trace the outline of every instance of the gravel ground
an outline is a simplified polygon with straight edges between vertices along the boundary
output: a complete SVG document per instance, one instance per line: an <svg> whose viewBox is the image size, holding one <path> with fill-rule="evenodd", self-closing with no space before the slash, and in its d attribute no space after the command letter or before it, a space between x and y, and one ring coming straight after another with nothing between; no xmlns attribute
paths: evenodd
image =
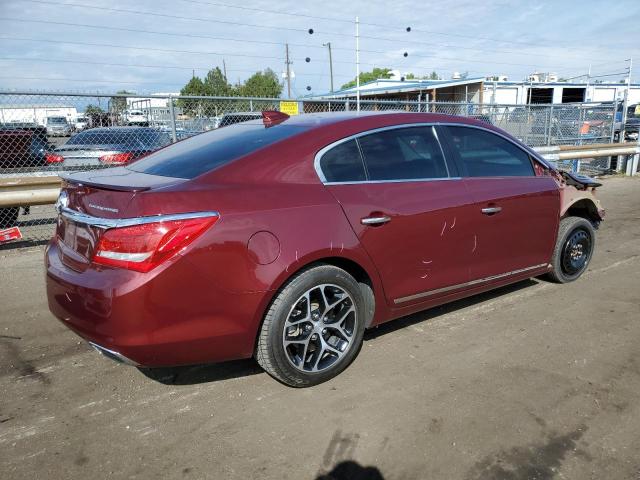
<svg viewBox="0 0 640 480"><path fill-rule="evenodd" d="M640 274L640 179L614 178L607 180L599 193L609 213L599 232L597 252L589 270L578 282L561 286L535 279L395 321L368 333L361 353L352 366L336 379L311 389L295 390L275 382L250 361L158 371L145 375L137 369L112 363L91 350L47 311L43 280L42 247L0 251L0 479L161 478L314 479L332 471L333 478L388 479L640 479Z"/></svg>

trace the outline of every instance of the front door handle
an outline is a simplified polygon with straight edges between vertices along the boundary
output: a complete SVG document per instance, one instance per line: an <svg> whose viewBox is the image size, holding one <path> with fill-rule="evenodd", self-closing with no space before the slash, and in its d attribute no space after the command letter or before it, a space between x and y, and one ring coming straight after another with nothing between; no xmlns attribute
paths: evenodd
<svg viewBox="0 0 640 480"><path fill-rule="evenodd" d="M498 213L502 211L502 207L485 207L487 208L482 208L482 213L486 215L493 215Z"/></svg>
<svg viewBox="0 0 640 480"><path fill-rule="evenodd" d="M366 217L361 219L361 224L369 226L373 226L382 225L387 223L391 221L391 217L384 215L379 215L381 216L376 216Z"/></svg>

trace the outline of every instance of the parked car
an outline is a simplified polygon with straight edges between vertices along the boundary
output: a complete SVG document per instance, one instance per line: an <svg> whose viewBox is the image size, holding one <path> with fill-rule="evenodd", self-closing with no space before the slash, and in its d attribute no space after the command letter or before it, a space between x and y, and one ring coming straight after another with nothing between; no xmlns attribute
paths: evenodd
<svg viewBox="0 0 640 480"><path fill-rule="evenodd" d="M139 110L128 110L123 113L123 118L125 125L134 126L149 126L149 120L147 116L143 111Z"/></svg>
<svg viewBox="0 0 640 480"><path fill-rule="evenodd" d="M636 141L638 140L640 128L640 104L633 104L627 106L627 117L624 129L625 131L625 140ZM623 114L623 105L619 104L616 114L615 120L616 122L614 128L615 136L615 140L618 141L622 128Z"/></svg>
<svg viewBox="0 0 640 480"><path fill-rule="evenodd" d="M34 124L24 123L0 124L0 172L7 173L23 172L27 169L44 165L45 154L47 147L47 136L45 128ZM10 228L16 225L20 206L0 208L0 229Z"/></svg>
<svg viewBox="0 0 640 480"><path fill-rule="evenodd" d="M58 167L68 168L122 164L128 163L142 156L169 144L171 139L168 133L145 127L107 127L103 128L95 128L81 132L71 137L67 143L57 148L53 152L46 154L46 163Z"/></svg>
<svg viewBox="0 0 640 480"><path fill-rule="evenodd" d="M220 119L217 125L217 129L223 127L238 123L246 122L252 120L259 120L263 117L261 112L233 112L231 113L225 113Z"/></svg>
<svg viewBox="0 0 640 480"><path fill-rule="evenodd" d="M557 171L532 150L494 126L468 118L422 113L327 113L289 117L278 112L264 112L264 119L203 133L158 151L125 167L63 175L57 230L46 251L48 305L55 316L108 357L141 367L183 365L252 357L271 375L285 384L299 387L313 385L333 377L347 367L359 351L365 329L408 314L545 273L558 282L573 282L586 270L595 249L595 229L605 214L594 194L598 182Z"/></svg>
<svg viewBox="0 0 640 480"><path fill-rule="evenodd" d="M79 132L88 128L89 124L89 119L87 116L83 115L78 115L80 116L77 116L74 122L74 131Z"/></svg>
<svg viewBox="0 0 640 480"><path fill-rule="evenodd" d="M71 127L68 122L66 118L61 116L55 116L51 117L46 117L46 128L48 135L53 136L69 136L71 133Z"/></svg>

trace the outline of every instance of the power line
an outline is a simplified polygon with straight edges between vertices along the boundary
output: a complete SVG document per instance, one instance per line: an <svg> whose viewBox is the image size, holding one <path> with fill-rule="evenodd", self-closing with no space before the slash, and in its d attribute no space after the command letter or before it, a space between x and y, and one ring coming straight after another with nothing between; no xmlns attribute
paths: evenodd
<svg viewBox="0 0 640 480"><path fill-rule="evenodd" d="M183 84L168 84L164 82L125 81L110 79L78 79L59 77L36 77L30 76L26 77L18 76L0 76L0 79L19 80L40 80L53 81L76 82L98 83L121 84L143 84L154 85L175 86L183 87Z"/></svg>
<svg viewBox="0 0 640 480"><path fill-rule="evenodd" d="M6 36L0 36L1 39L21 41L29 41L43 43L68 44L74 45L102 47L140 50L165 52L172 53L203 54L210 55L253 58L272 59L282 60L282 57L277 56L254 55L223 52L201 51L170 49L164 49L152 47L137 47L128 45L108 44L84 42L66 41L47 39L40 39Z"/></svg>
<svg viewBox="0 0 640 480"><path fill-rule="evenodd" d="M60 63L83 64L93 65L112 66L134 68L155 68L159 69L204 70L209 71L213 67L197 66L156 65L140 64L118 63L109 63L101 61L95 61L73 60L50 58L34 58L12 57L0 57L0 60L11 61L22 61L37 62ZM316 77L327 76L327 73L298 73L297 76L303 76ZM229 72L240 73L256 73L256 69L250 70L244 69L230 69ZM339 75L340 77L347 78L352 78L346 75Z"/></svg>
<svg viewBox="0 0 640 480"><path fill-rule="evenodd" d="M295 17L313 19L353 24L353 20L348 20L343 18L319 16L299 13L265 9L235 5L219 2L208 2L200 0L178 0L183 2L195 4L225 7L248 11L252 11L264 13L291 16ZM519 44L531 46L532 45L537 45L546 47L546 45L532 43L514 40L506 40L480 36L459 34L447 32L443 32L410 27L411 31L431 34L436 35L464 38L477 40L477 39L502 43ZM361 20L360 25L364 25L393 30L406 30L409 26L397 26L386 24L363 22Z"/></svg>
<svg viewBox="0 0 640 480"><path fill-rule="evenodd" d="M116 31L120 31L170 36L230 41L244 43L266 44L284 46L284 42L279 42L263 40L239 39L228 37L211 36L200 34L176 33L162 31L148 30L144 30L137 28L116 27L103 25L99 25L76 23L34 19L23 19L19 18L3 17L0 21L4 20L31 23L36 23L66 26L90 28ZM306 48L324 48L319 45L290 43L288 45Z"/></svg>
<svg viewBox="0 0 640 480"><path fill-rule="evenodd" d="M226 24L231 25L267 29L272 29L302 32L308 32L304 29L287 27L279 27L228 21L211 19L207 18L190 17L146 11L124 9L72 3L64 3L45 0L22 0L33 3L52 5L66 7L74 7L92 9L96 10L149 16L195 21L210 23Z"/></svg>
<svg viewBox="0 0 640 480"><path fill-rule="evenodd" d="M171 53L180 53L238 57L283 60L283 58L279 56L251 55L247 54L233 54L222 52L200 51L169 49L164 49L152 47L138 47L127 45L107 44L88 42L83 42L67 41L48 39L40 39L6 36L0 36L0 39L41 43L64 44L98 47L129 49L147 51L155 51ZM415 70L427 67L422 67L406 65L391 65L385 64L386 67L399 70ZM381 63L371 63L361 62L362 65L374 67ZM334 63L342 63L352 65L351 61L334 61ZM327 63L327 60L316 60L313 62L322 63ZM448 59L446 60L465 61L458 59ZM442 68L435 66L430 66L427 68ZM494 63L492 62L480 62L483 63Z"/></svg>
<svg viewBox="0 0 640 480"><path fill-rule="evenodd" d="M245 43L268 44L280 46L284 46L284 42L263 41L244 39L236 39L228 37L219 37L195 34L185 34L127 28L85 24L81 24L66 22L11 18L3 18L2 20L18 21L20 22L49 24L67 26L81 27L138 33L142 33L195 38L201 38L230 41ZM489 63L516 66L524 66L529 67L529 64L523 64L508 62L491 62L449 57L439 57L444 60L452 60L460 62L464 62ZM290 46L295 46L303 48L324 48L319 45L289 43ZM360 51L364 53L370 53L388 55L389 52L375 50L361 49ZM436 55L429 55L411 54L410 57L423 58L431 58ZM333 50L338 50L351 52L352 48L334 47ZM470 47L455 47L472 50L484 51L486 50ZM501 52L504 53L516 53L514 52ZM501 53L498 50L493 53ZM352 62L341 62L350 64ZM341 63L339 60L335 63Z"/></svg>
<svg viewBox="0 0 640 480"><path fill-rule="evenodd" d="M150 16L202 22L224 24L256 28L282 30L308 33L307 29L287 27L263 25L228 21L205 18L191 17L140 10L133 10L82 4L74 3L64 3L47 0L23 0L33 3L61 6L83 8L120 13ZM401 40L383 37L361 35L361 38L392 42L399 42L410 44L424 45L432 48L435 43L406 39ZM333 35L347 37L351 37L354 35L338 32L320 32L327 35ZM481 37L458 34L451 34L449 35L477 39ZM518 54L518 52L498 51L492 51L496 53L501 53ZM439 45L448 48L459 48L458 46L448 45ZM369 25L379 27L383 27L383 25L370 23ZM424 30L415 30L427 33L437 33ZM271 11L261 9L261 11L272 13ZM515 41L513 43L520 43Z"/></svg>
<svg viewBox="0 0 640 480"><path fill-rule="evenodd" d="M95 43L91 42L83 42L67 41L48 39L39 39L7 36L0 36L1 39L20 41L26 41L42 43L64 44L99 47L129 49L147 51L156 51L170 53L181 53L223 56L283 60L280 56L256 55L222 52L185 50L159 48L153 47L138 47L127 45ZM451 57L436 57L440 60L500 65L531 67L529 64L522 64L507 62L498 62L483 60L463 59ZM383 63L390 68L401 70L408 70L418 68L407 65L389 65L384 62ZM382 62L374 63L370 63L362 62L361 64L367 66L380 66ZM351 65L354 62L334 60L334 63L339 63ZM433 58L432 56L416 55L412 55L418 58L424 58L429 59ZM326 60L316 60L313 62L326 63Z"/></svg>

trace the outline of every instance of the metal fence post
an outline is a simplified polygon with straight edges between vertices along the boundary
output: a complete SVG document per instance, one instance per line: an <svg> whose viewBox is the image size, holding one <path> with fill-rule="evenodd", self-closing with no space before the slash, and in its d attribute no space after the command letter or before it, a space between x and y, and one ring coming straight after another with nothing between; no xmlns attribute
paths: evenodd
<svg viewBox="0 0 640 480"><path fill-rule="evenodd" d="M552 136L553 120L554 106L552 103L549 109L548 131L547 144L549 146L550 146L552 141Z"/></svg>
<svg viewBox="0 0 640 480"><path fill-rule="evenodd" d="M170 94L168 98L169 100L170 116L172 136L173 143L177 142L176 125L175 111L174 109L173 98Z"/></svg>

